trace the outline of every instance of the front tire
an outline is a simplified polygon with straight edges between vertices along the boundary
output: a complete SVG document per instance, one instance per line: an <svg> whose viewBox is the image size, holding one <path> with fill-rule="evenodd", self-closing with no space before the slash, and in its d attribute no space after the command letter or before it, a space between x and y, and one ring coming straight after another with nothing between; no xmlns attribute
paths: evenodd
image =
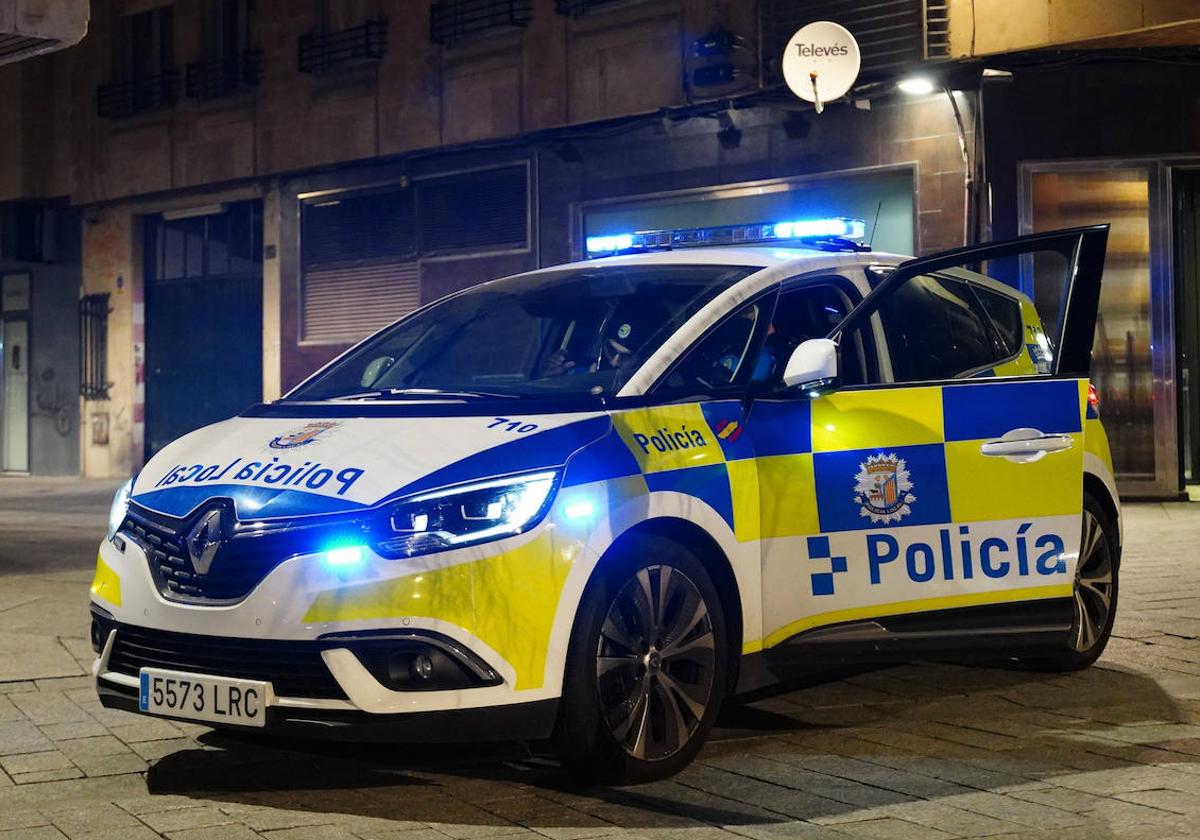
<svg viewBox="0 0 1200 840"><path fill-rule="evenodd" d="M1030 664L1045 670L1065 672L1080 670L1090 666L1101 656L1111 636L1118 602L1120 554L1116 533L1116 525L1102 505L1089 493L1084 494L1083 531L1074 585L1073 604L1074 612L1070 634L1061 651L1047 657L1031 660Z"/></svg>
<svg viewBox="0 0 1200 840"><path fill-rule="evenodd" d="M672 776L695 758L712 726L726 691L729 666L727 627L719 596L703 563L688 549L664 537L646 535L635 538L590 584L581 603L567 657L560 715L554 738L556 751L571 774L589 781L640 783Z"/></svg>

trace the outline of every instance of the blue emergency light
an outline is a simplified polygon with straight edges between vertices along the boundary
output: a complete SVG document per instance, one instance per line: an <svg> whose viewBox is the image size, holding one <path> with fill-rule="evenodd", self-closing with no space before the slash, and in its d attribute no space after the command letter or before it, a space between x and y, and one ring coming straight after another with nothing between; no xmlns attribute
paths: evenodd
<svg viewBox="0 0 1200 840"><path fill-rule="evenodd" d="M857 219L841 218L828 218L694 228L644 231L586 237L586 249L588 258L621 254L689 247L794 243L827 250L869 250L861 241L865 236L865 222Z"/></svg>

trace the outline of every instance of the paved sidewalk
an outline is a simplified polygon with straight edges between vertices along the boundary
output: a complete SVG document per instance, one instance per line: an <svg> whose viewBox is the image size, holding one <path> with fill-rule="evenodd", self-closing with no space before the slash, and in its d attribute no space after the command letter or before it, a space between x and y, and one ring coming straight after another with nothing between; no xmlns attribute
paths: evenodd
<svg viewBox="0 0 1200 840"><path fill-rule="evenodd" d="M550 762L516 747L474 750L301 744L220 736L206 729L104 710L97 704L88 673L86 589L112 483L16 484L0 479L0 839L140 840L335 839L474 840L481 838L677 838L681 840L1014 837L1069 839L1200 837L1200 591L1197 580L1200 504L1140 505L1127 508L1127 541L1117 636L1096 668L1067 677L979 667L906 666L868 672L730 710L698 763L674 780L624 790L570 788Z"/></svg>

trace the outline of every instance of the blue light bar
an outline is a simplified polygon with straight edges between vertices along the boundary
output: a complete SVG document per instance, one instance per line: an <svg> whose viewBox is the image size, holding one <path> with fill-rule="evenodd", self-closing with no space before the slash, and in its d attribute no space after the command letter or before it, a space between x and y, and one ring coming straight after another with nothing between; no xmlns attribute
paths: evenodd
<svg viewBox="0 0 1200 840"><path fill-rule="evenodd" d="M845 218L825 218L684 229L646 231L587 237L586 244L588 258L618 254L689 247L736 245L776 244L792 241L833 250L868 250L858 241L865 237L865 223L861 220Z"/></svg>

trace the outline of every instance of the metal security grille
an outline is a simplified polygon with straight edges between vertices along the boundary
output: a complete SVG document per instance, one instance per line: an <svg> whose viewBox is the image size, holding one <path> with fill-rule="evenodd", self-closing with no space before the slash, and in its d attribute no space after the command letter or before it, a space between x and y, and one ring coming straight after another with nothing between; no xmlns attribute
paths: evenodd
<svg viewBox="0 0 1200 840"><path fill-rule="evenodd" d="M110 294L106 293L84 295L79 302L81 349L81 396L86 400L104 400L108 398L110 384L107 378L107 332Z"/></svg>
<svg viewBox="0 0 1200 840"><path fill-rule="evenodd" d="M422 254L436 254L461 251L522 249L528 246L529 216L529 189L527 169L524 164L491 170L471 172L420 182L418 186L419 240Z"/></svg>
<svg viewBox="0 0 1200 840"><path fill-rule="evenodd" d="M97 87L97 112L100 117L107 119L118 119L170 106L177 102L180 84L179 74L173 71L150 77L139 78L128 81L101 85Z"/></svg>
<svg viewBox="0 0 1200 840"><path fill-rule="evenodd" d="M414 255L416 250L416 213L414 189L392 189L353 194L307 201L302 205L302 257L306 268L327 264L380 259L392 259Z"/></svg>
<svg viewBox="0 0 1200 840"><path fill-rule="evenodd" d="M301 72L320 75L342 66L353 64L371 64L382 60L386 51L387 41L387 22L383 18L364 22L358 26L339 31L310 33L300 39L298 47L298 64Z"/></svg>
<svg viewBox="0 0 1200 840"><path fill-rule="evenodd" d="M525 163L422 179L412 185L310 198L301 202L301 253L302 273L301 340L307 343L351 343L394 321L421 305L420 258L443 255L466 255L528 248L529 236L529 172Z"/></svg>
<svg viewBox="0 0 1200 840"><path fill-rule="evenodd" d="M433 43L449 46L468 38L490 32L524 27L532 18L532 0L438 0L430 8L430 38Z"/></svg>
<svg viewBox="0 0 1200 840"><path fill-rule="evenodd" d="M869 81L926 58L925 41L926 12L924 0L762 0L760 8L763 45L762 58L765 77L772 80L780 79L780 63L782 54L792 34L801 27L814 21L827 20L835 21L846 27L858 41L862 54L861 79Z"/></svg>
<svg viewBox="0 0 1200 840"><path fill-rule="evenodd" d="M234 58L188 64L186 71L185 89L187 97L198 99L211 99L223 96L240 89L256 86L260 80L262 55L258 49L244 51Z"/></svg>

